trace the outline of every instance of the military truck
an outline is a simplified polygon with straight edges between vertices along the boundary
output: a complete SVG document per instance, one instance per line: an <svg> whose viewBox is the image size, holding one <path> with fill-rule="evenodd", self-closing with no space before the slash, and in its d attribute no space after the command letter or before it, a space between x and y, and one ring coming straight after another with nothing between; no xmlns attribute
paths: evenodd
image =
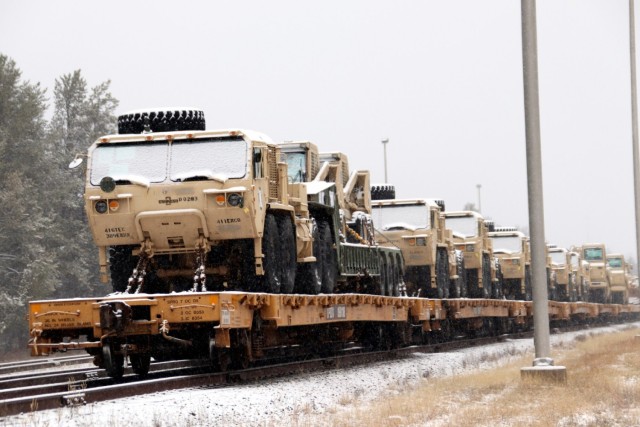
<svg viewBox="0 0 640 427"><path fill-rule="evenodd" d="M403 280L404 263L401 251L397 248L382 247L378 242L371 213L370 171L357 170L350 173L346 154L340 152L320 153L314 143L306 141L279 143L288 168L288 175L292 194L297 196L295 184L303 188L306 199L299 197L292 198L293 205L307 206L314 230L314 252L321 261L300 266L303 278L296 289L300 292L316 293L319 288L324 293L337 292L361 292L397 296L405 292ZM322 285L318 288L315 271L303 271L314 268L317 264Z"/></svg>
<svg viewBox="0 0 640 427"><path fill-rule="evenodd" d="M590 275L589 279L588 298L589 302L606 303L610 302L611 297L610 288L610 269L606 261L606 248L604 244L600 243L587 243L579 247L580 254L583 260L589 263L589 269Z"/></svg>
<svg viewBox="0 0 640 427"><path fill-rule="evenodd" d="M384 246L401 248L405 263L405 283L408 295L435 298L458 298L467 296L466 276L462 251L455 249L452 232L446 227L444 213L444 201L425 199L402 199L398 200L373 200L372 205L374 220L378 227L379 242ZM387 186L377 185L375 189L377 194L391 195L395 192Z"/></svg>
<svg viewBox="0 0 640 427"><path fill-rule="evenodd" d="M606 257L608 266L610 269L610 284L611 302L617 304L628 304L631 284L631 268L624 258L623 254L608 254Z"/></svg>
<svg viewBox="0 0 640 427"><path fill-rule="evenodd" d="M572 258L572 256L577 254L564 248L553 245L548 245L548 251L551 261L551 268L554 273L557 287L555 296L558 301L569 301L573 302L578 301L582 291L579 286L575 262L579 258L576 256Z"/></svg>
<svg viewBox="0 0 640 427"><path fill-rule="evenodd" d="M469 297L476 298L497 298L501 297L499 282L498 265L494 258L492 242L488 234L490 230L483 216L474 211L444 211L447 227L452 230L455 247L463 253L464 265L466 270L468 293Z"/></svg>
<svg viewBox="0 0 640 427"><path fill-rule="evenodd" d="M154 293L193 290L232 290L291 293L299 282L309 283L311 276L323 281L326 291L332 291L341 249L334 246L340 235L336 228L340 218L336 185L330 182L316 182L308 196L306 183L290 182L287 165L282 159L280 146L264 134L247 130L205 130L204 113L195 109L158 109L126 113L118 117L118 134L104 136L95 141L88 150L84 199L89 225L98 248L101 277L106 281L108 267L114 292ZM323 216L317 220L309 214L323 210ZM386 282L399 285L390 273ZM81 161L74 161L70 166L77 167Z"/></svg>
<svg viewBox="0 0 640 427"><path fill-rule="evenodd" d="M501 268L503 293L506 299L531 301L532 297L531 262L531 254L528 236L518 230L514 227L496 227L494 231L488 234L492 242L493 252L495 256L498 260Z"/></svg>
<svg viewBox="0 0 640 427"><path fill-rule="evenodd" d="M231 289L273 292L289 292L293 290L297 263L313 261L311 223L306 212L295 210L288 200L286 164L281 163L279 147L263 134L239 129L206 131L203 111L192 109L160 109L127 113L118 117L118 134L101 137L88 150L84 199L90 228L98 248L101 277L106 281L108 266L114 292L165 292L202 289L217 290Z"/></svg>

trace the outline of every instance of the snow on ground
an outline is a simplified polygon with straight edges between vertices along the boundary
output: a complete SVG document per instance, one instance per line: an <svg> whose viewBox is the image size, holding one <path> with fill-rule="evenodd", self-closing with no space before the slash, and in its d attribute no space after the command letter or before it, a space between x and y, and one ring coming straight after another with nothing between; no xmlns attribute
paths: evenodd
<svg viewBox="0 0 640 427"><path fill-rule="evenodd" d="M382 397L412 388L423 378L451 376L472 370L495 368L523 355L530 354L533 360L534 348L532 339L508 340L508 341L487 346L433 354L414 353L405 358L344 369L337 369L248 384L218 388L210 387L158 393L93 404L75 408L66 408L16 416L0 419L0 425L23 426L67 426L78 427L109 423L120 426L167 426L230 425L255 426L292 424L286 421L302 416L315 416L342 408L347 410L350 404ZM618 325L550 336L553 348L570 345L580 336L587 334L607 333L629 327L628 325ZM640 327L640 321L632 326Z"/></svg>

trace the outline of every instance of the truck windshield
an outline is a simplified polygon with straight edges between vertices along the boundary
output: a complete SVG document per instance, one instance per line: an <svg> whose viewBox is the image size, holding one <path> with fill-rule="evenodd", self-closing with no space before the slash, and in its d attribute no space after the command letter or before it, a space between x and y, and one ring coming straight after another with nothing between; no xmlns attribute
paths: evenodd
<svg viewBox="0 0 640 427"><path fill-rule="evenodd" d="M584 251L584 259L587 261L602 261L603 259L603 252L602 248L585 248Z"/></svg>
<svg viewBox="0 0 640 427"><path fill-rule="evenodd" d="M166 173L168 149L168 143L164 142L98 145L92 153L90 179L91 185L98 185L105 176L111 177L117 181L131 181L135 179L152 182L163 182L166 178Z"/></svg>
<svg viewBox="0 0 640 427"><path fill-rule="evenodd" d="M429 208L423 204L417 204L415 205L382 205L373 207L374 223L386 230L396 227L400 228L421 229L429 229Z"/></svg>
<svg viewBox="0 0 640 427"><path fill-rule="evenodd" d="M450 229L457 235L463 237L473 237L477 236L478 227L476 218L472 216L466 217L446 217L446 227Z"/></svg>
<svg viewBox="0 0 640 427"><path fill-rule="evenodd" d="M518 253L522 252L522 247L521 238L518 236L493 236L491 238L494 252L513 253Z"/></svg>
<svg viewBox="0 0 640 427"><path fill-rule="evenodd" d="M306 164L305 153L300 153L291 152L286 154L286 161L288 168L288 178L290 183L294 183L305 182L307 178Z"/></svg>
<svg viewBox="0 0 640 427"><path fill-rule="evenodd" d="M170 177L174 182L191 178L218 179L240 178L245 176L247 168L247 145L243 138L226 139L210 138L208 139L184 140L177 140L173 142L170 157Z"/></svg>
<svg viewBox="0 0 640 427"><path fill-rule="evenodd" d="M622 266L622 259L620 258L610 258L609 257L608 262L609 267L614 268L621 268Z"/></svg>
<svg viewBox="0 0 640 427"><path fill-rule="evenodd" d="M550 252L549 254L553 263L557 265L565 265L566 263L566 255L565 253L561 251L556 251L558 252Z"/></svg>

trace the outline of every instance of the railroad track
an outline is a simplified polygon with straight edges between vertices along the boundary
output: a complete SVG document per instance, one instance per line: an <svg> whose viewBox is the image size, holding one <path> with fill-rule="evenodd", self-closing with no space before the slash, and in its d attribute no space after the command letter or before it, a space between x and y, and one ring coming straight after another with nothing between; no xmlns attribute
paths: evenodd
<svg viewBox="0 0 640 427"><path fill-rule="evenodd" d="M413 346L384 351L366 351L356 348L346 350L344 354L315 359L291 361L225 372L212 372L208 361L194 361L188 360L152 363L148 376L141 378L127 367L124 377L118 381L106 376L103 370L95 369L80 369L40 375L34 374L28 377L0 381L0 416L9 416L23 413L81 405L133 396L187 388L206 387L219 387L280 377L321 371L327 369L338 369L407 357L413 353L429 353L442 352L487 345L511 339L525 339L534 336L531 331L505 335L453 340L425 345ZM554 333L567 332L584 329L584 324L554 328Z"/></svg>
<svg viewBox="0 0 640 427"><path fill-rule="evenodd" d="M56 368L62 366L69 366L87 363L92 363L93 357L88 355L78 354L80 355L74 355L43 359L35 359L12 362L0 363L0 380L5 379L16 373L39 370L50 368Z"/></svg>
<svg viewBox="0 0 640 427"><path fill-rule="evenodd" d="M9 416L24 413L86 404L138 395L195 387L215 387L299 374L305 372L315 372L327 369L342 369L353 366L405 357L414 352L430 353L490 344L509 338L524 338L527 334L516 334L507 336L464 339L426 345L406 347L387 351L365 351L355 348L343 354L317 359L292 361L226 372L211 372L207 361L188 361L153 363L149 374L142 379L128 369L120 382L107 377L103 370L92 369L61 372L0 381L0 416Z"/></svg>

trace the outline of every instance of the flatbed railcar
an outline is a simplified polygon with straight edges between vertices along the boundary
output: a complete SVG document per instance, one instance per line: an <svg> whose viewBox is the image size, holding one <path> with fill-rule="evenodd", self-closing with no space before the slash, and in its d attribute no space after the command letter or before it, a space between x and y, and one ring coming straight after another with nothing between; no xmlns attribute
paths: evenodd
<svg viewBox="0 0 640 427"><path fill-rule="evenodd" d="M116 294L100 298L35 301L29 304L30 349L33 356L45 356L55 352L71 350L85 350L95 357L94 363L116 378L122 376L126 359L137 374L147 374L151 358L162 360L179 357L210 358L213 366L223 370L230 366L243 367L262 359L282 355L291 349L309 354L322 353L349 345L380 349L433 342L459 335L498 334L532 327L533 302L523 301L486 299L431 299L415 297L394 297L364 294L340 294L314 295L237 292L184 292L168 294ZM604 319L640 318L640 306L576 302L572 303L549 301L549 321L587 321Z"/></svg>

